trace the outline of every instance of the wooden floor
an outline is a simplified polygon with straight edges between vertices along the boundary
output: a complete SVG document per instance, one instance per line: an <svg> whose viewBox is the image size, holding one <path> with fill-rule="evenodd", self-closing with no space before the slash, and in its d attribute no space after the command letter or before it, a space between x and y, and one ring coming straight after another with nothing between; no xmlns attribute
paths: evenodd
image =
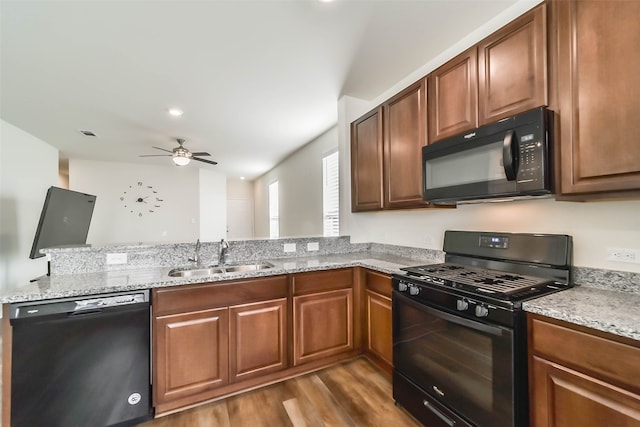
<svg viewBox="0 0 640 427"><path fill-rule="evenodd" d="M329 368L192 409L164 417L139 425L139 427L219 427L342 426L378 426L382 427L409 426L420 426L412 418L394 404L390 379L365 359L359 358Z"/></svg>

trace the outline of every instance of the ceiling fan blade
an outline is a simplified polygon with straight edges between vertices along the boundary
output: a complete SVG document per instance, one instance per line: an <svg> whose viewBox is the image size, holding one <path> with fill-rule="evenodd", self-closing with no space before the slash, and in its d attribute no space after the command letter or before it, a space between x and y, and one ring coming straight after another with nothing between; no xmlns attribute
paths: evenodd
<svg viewBox="0 0 640 427"><path fill-rule="evenodd" d="M192 160L194 160L198 161L215 165L217 165L217 162L209 160L198 158L196 157L192 157Z"/></svg>
<svg viewBox="0 0 640 427"><path fill-rule="evenodd" d="M160 156L164 157L167 156L171 157L173 155L169 154L165 154L167 155L139 155L139 157L153 157Z"/></svg>
<svg viewBox="0 0 640 427"><path fill-rule="evenodd" d="M167 152L172 153L173 153L173 151L164 149L162 148L153 146L152 148L153 148Z"/></svg>
<svg viewBox="0 0 640 427"><path fill-rule="evenodd" d="M192 155L195 156L210 156L212 155L206 152L192 152Z"/></svg>

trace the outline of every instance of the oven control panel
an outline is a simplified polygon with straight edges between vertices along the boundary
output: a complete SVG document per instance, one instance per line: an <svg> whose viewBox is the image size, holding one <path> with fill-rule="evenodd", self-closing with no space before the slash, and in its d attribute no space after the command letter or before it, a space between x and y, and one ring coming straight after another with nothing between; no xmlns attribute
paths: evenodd
<svg viewBox="0 0 640 427"><path fill-rule="evenodd" d="M456 290L440 289L431 285L421 283L404 278L403 279L393 278L393 289L413 300L433 308L441 308L465 318L480 320L484 322L512 327L514 323L514 309L509 307L503 307L479 296L466 295L462 292Z"/></svg>

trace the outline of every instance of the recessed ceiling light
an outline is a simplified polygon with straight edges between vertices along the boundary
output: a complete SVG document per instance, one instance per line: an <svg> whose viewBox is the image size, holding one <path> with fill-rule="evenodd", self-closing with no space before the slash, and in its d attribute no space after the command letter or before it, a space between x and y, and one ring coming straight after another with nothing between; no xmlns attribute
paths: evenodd
<svg viewBox="0 0 640 427"><path fill-rule="evenodd" d="M184 113L181 109L175 108L170 108L168 111L169 114L176 117L182 116Z"/></svg>
<svg viewBox="0 0 640 427"><path fill-rule="evenodd" d="M240 180L245 180L245 178L246 177L242 176L241 175Z"/></svg>

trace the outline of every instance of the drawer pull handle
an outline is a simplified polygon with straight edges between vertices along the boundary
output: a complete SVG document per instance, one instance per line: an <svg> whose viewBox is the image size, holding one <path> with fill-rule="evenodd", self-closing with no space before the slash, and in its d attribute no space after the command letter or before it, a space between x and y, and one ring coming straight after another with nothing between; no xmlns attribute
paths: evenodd
<svg viewBox="0 0 640 427"><path fill-rule="evenodd" d="M423 405L449 426L452 427L456 424L454 420L452 420L443 413L438 409L436 408L426 400L423 400Z"/></svg>

